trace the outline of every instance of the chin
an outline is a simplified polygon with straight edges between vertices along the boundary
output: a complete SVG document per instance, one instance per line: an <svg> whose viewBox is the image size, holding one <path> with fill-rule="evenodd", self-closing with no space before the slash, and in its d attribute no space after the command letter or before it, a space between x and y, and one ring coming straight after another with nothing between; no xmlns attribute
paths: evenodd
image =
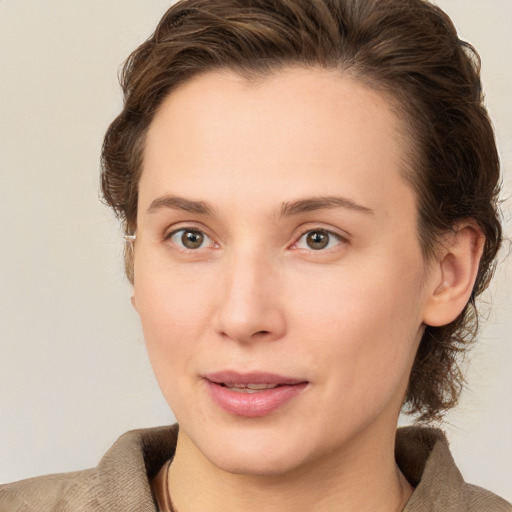
<svg viewBox="0 0 512 512"><path fill-rule="evenodd" d="M231 453L212 453L209 459L211 464L223 471L233 474L260 477L274 477L289 474L297 470L305 464L305 462L295 448L293 451L274 450L270 451L266 449L254 446L254 450L235 450L231 449Z"/></svg>
<svg viewBox="0 0 512 512"><path fill-rule="evenodd" d="M313 458L316 451L308 442L308 438L297 431L293 431L288 424L285 429L280 425L272 425L250 421L253 424L228 428L219 426L211 428L207 436L201 435L196 439L190 439L202 455L214 466L220 470L234 474L253 476L277 476L287 474L296 470L305 465Z"/></svg>

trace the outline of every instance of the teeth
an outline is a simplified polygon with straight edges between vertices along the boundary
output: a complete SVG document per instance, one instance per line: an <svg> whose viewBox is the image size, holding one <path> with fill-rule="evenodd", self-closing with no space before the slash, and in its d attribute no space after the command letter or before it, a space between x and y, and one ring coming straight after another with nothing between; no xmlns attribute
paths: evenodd
<svg viewBox="0 0 512 512"><path fill-rule="evenodd" d="M272 389L278 386L278 384L233 384L225 384L225 387L231 390L236 392L255 393L259 391L268 389Z"/></svg>

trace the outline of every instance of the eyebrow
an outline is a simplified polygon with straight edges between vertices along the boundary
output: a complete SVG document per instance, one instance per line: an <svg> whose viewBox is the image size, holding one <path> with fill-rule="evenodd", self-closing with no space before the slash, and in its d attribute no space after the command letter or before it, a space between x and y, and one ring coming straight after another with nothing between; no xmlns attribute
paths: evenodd
<svg viewBox="0 0 512 512"><path fill-rule="evenodd" d="M300 213L324 209L343 208L368 214L374 214L374 210L365 206L359 204L348 198L337 196L325 196L323 197L317 197L301 199L296 201L283 203L281 207L281 216L289 216L296 215Z"/></svg>
<svg viewBox="0 0 512 512"><path fill-rule="evenodd" d="M164 208L187 211L187 212L204 215L212 216L214 212L212 207L202 201L195 201L172 195L166 195L153 200L148 209L148 213L153 213Z"/></svg>
<svg viewBox="0 0 512 512"><path fill-rule="evenodd" d="M281 217L287 217L307 212L324 209L343 208L368 214L374 214L374 210L359 204L348 198L337 196L324 196L318 197L306 198L291 202L285 202L281 204ZM209 216L214 216L214 209L207 203L203 201L196 201L172 195L166 195L153 200L148 209L148 213L153 213L165 208L185 211L191 213Z"/></svg>

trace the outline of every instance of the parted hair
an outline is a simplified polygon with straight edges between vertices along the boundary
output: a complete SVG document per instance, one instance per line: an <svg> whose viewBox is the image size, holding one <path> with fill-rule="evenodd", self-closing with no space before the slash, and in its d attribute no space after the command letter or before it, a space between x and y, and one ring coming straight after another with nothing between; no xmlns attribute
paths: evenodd
<svg viewBox="0 0 512 512"><path fill-rule="evenodd" d="M485 109L480 78L480 59L473 47L460 39L449 17L439 8L424 0L183 0L172 5L162 18L153 34L130 55L124 65L120 79L124 94L124 107L105 133L102 155L102 191L104 199L120 219L127 235L136 231L138 187L143 165L145 136L155 114L164 99L178 86L203 73L222 69L235 71L248 78L265 76L291 65L338 70L386 96L405 128L410 144L403 173L417 195L418 213L418 239L426 260L433 256L441 235L455 229L458 222L470 219L477 223L486 240L471 298L462 313L450 324L439 327L426 326L412 370L403 410L418 416L421 421L437 419L457 402L465 380L459 368L460 358L475 339L479 327L475 299L487 286L492 276L502 235L497 203L500 181L499 162L492 125ZM126 276L133 282L132 252L125 251Z"/></svg>

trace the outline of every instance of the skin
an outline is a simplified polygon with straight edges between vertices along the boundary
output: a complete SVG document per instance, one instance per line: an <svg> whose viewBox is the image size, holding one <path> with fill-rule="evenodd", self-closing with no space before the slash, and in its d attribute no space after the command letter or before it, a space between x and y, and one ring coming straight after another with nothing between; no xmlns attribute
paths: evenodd
<svg viewBox="0 0 512 512"><path fill-rule="evenodd" d="M413 491L396 466L393 453L396 424L415 355L426 323L441 324L460 312L471 289L481 245L471 224L461 226L456 237L447 237L437 260L425 262L418 242L416 197L402 175L407 143L401 124L384 98L350 78L331 71L290 67L253 83L229 71L205 74L183 85L164 100L149 130L140 185L134 263L134 305L140 315L150 358L162 392L180 424L180 436L168 483L174 506L180 511L280 511L401 510ZM246 418L227 413L211 400L203 375L222 370L265 371L309 381L303 393L264 417ZM195 249L183 247L180 228L204 232L204 244ZM319 230L329 239L324 249L310 248L307 235ZM191 204L176 199L205 203L210 211L190 211Z"/></svg>

